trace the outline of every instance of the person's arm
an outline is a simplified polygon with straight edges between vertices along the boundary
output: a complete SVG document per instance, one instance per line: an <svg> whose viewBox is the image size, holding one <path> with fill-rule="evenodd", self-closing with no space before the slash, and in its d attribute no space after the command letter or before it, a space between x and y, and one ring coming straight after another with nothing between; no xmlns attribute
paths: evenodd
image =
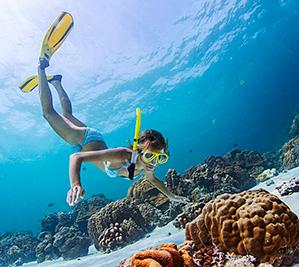
<svg viewBox="0 0 299 267"><path fill-rule="evenodd" d="M179 196L174 194L156 177L155 176L153 173L146 172L145 175L146 178L148 182L149 182L154 186L171 201L179 202L182 203L186 203L190 201L185 197L181 196Z"/></svg>
<svg viewBox="0 0 299 267"><path fill-rule="evenodd" d="M116 148L114 149L108 149L97 151L80 152L72 154L70 157L69 167L70 185L72 186L77 184L81 185L80 176L80 172L81 166L83 162L97 162L112 161L110 162L122 161L128 158L130 152L131 151L125 148Z"/></svg>
<svg viewBox="0 0 299 267"><path fill-rule="evenodd" d="M70 189L67 195L67 201L71 206L77 203L80 197L82 198L85 192L81 185L80 169L83 162L88 162L113 161L111 162L122 161L128 158L130 153L131 153L129 149L123 148L117 148L113 149L108 149L97 151L80 152L72 154L70 157L69 167Z"/></svg>

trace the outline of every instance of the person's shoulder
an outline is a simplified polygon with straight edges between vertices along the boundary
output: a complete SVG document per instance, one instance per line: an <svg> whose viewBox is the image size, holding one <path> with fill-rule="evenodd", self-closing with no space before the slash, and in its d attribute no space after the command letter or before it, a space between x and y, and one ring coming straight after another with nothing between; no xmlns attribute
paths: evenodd
<svg viewBox="0 0 299 267"><path fill-rule="evenodd" d="M119 152L125 155L131 155L132 154L132 150L126 147L116 147L118 148L113 148L114 150L118 150Z"/></svg>
<svg viewBox="0 0 299 267"><path fill-rule="evenodd" d="M134 151L129 148L125 147L121 147L121 149L125 152L129 154L133 154L131 153Z"/></svg>

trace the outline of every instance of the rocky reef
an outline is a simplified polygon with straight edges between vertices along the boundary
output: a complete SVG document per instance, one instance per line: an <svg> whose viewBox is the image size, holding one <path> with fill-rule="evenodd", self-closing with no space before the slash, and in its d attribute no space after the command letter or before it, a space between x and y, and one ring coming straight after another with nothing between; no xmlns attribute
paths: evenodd
<svg viewBox="0 0 299 267"><path fill-rule="evenodd" d="M152 185L144 178L142 178L135 183L129 188L128 193L128 198L136 203L141 213L147 224L151 225L153 227L160 227L165 225L174 219L181 210L182 205L177 203L171 203L166 196L165 196L156 188Z"/></svg>
<svg viewBox="0 0 299 267"><path fill-rule="evenodd" d="M139 239L152 230L157 226L163 226L175 218L181 210L180 204L170 203L168 199L143 178L136 182L129 190L126 198L113 202L107 205L98 212L92 215L88 223L88 232L91 239L97 249L105 252L109 252L115 249L122 247Z"/></svg>
<svg viewBox="0 0 299 267"><path fill-rule="evenodd" d="M274 163L267 161L261 153L250 151L242 151L235 149L223 157L217 156L208 157L203 164L199 164L180 175L174 170L169 170L166 177L167 186L176 194L187 196L191 196L192 200L195 202L199 201L202 197L214 197L223 193L236 193L253 187L256 183L256 176L266 169L273 167Z"/></svg>
<svg viewBox="0 0 299 267"><path fill-rule="evenodd" d="M70 212L55 212L44 217L41 221L41 231L36 237L30 232L23 232L8 233L0 235L0 266L17 265L32 261L42 262L46 260L52 260L61 257L67 260L87 255L89 246L92 244L87 232L87 224L88 220L92 214L98 211L112 201L108 199L102 194L99 195L96 195L89 199L81 202Z"/></svg>
<svg viewBox="0 0 299 267"><path fill-rule="evenodd" d="M34 261L36 259L35 252L35 248L37 245L38 241L31 232L21 232L19 233L7 233L0 236L0 266L6 266L10 265L19 266L26 262Z"/></svg>
<svg viewBox="0 0 299 267"><path fill-rule="evenodd" d="M283 165L284 168L288 170L289 169L299 166L299 136L296 136L287 142L282 148L281 153L281 157Z"/></svg>
<svg viewBox="0 0 299 267"><path fill-rule="evenodd" d="M199 203L194 203L185 205L182 209L182 213L178 214L173 223L174 226L178 228L185 228L185 227L187 223L192 221L201 213L202 209L205 205L206 199L202 199Z"/></svg>
<svg viewBox="0 0 299 267"><path fill-rule="evenodd" d="M63 225L54 235L49 232L41 232L38 237L40 241L36 248L36 252L37 262L42 262L46 260L52 260L61 257L66 260L73 259L78 257L87 255L89 246L90 246L91 242L88 236L80 231L77 227L73 226L68 227Z"/></svg>
<svg viewBox="0 0 299 267"><path fill-rule="evenodd" d="M70 226L74 224L75 218L73 214L71 213L60 212L56 212L45 216L41 221L41 233L46 232L50 232L48 233L54 234L57 232L58 232L61 227Z"/></svg>
<svg viewBox="0 0 299 267"><path fill-rule="evenodd" d="M89 246L91 245L91 241L88 235L87 224L90 217L95 213L112 201L108 199L102 194L96 195L89 199L82 201L76 205L70 213L58 212L46 216L42 219L41 226L41 231L38 237L39 242L36 248L36 257L38 262L42 262L46 260L52 260L61 257L66 260L73 259L78 257L87 255Z"/></svg>
<svg viewBox="0 0 299 267"><path fill-rule="evenodd" d="M73 259L82 256L86 256L88 252L88 249L91 244L90 240L86 234L82 233L79 229L74 226L70 226L72 227L61 227L58 232L54 235L54 239L53 246L57 248L61 254L62 258L67 260L69 259Z"/></svg>
<svg viewBox="0 0 299 267"><path fill-rule="evenodd" d="M89 218L88 229L89 235L98 250L109 251L118 247L120 247L132 241L132 240L136 240L143 236L147 232L153 229L146 223L139 210L137 205L134 202L127 198L120 200L116 201L109 204L93 215ZM118 238L121 233L121 240ZM118 233L119 235L115 235Z"/></svg>
<svg viewBox="0 0 299 267"><path fill-rule="evenodd" d="M74 222L76 225L80 230L82 232L87 234L88 233L87 226L89 218L94 214L102 209L103 207L112 202L112 200L108 199L102 194L97 194L99 195L95 195L91 198L80 202L73 208L73 212L72 213L75 218Z"/></svg>

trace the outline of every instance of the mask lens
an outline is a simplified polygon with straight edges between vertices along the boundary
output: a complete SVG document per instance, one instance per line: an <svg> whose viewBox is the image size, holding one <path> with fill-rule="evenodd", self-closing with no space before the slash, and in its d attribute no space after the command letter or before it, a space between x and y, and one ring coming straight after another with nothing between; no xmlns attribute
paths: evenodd
<svg viewBox="0 0 299 267"><path fill-rule="evenodd" d="M144 154L144 158L147 160L149 160L154 157L154 154L150 153L151 152L147 152L145 153Z"/></svg>
<svg viewBox="0 0 299 267"><path fill-rule="evenodd" d="M159 155L159 163L162 163L160 164L165 163L168 161L168 157L165 153L165 155Z"/></svg>

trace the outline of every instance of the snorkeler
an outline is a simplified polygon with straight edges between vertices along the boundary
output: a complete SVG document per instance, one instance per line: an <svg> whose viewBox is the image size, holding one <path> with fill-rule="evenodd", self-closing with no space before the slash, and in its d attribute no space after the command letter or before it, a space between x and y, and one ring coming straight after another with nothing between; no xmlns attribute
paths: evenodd
<svg viewBox="0 0 299 267"><path fill-rule="evenodd" d="M49 59L62 43L55 47L55 42L51 36L47 36L49 32L56 35L56 39L60 42L59 33L64 39L67 34L73 25L72 18L68 13L64 12L51 27L46 35L42 47L38 67L38 75L30 77L28 81L23 83L20 87L23 92L28 92L34 89L38 83L41 106L43 115L53 130L64 140L73 146L77 151L70 156L69 168L70 184L70 189L67 194L67 201L70 206L75 205L84 196L85 192L81 183L80 169L83 162L92 162L101 170L111 177L128 177L129 173L128 169L133 151L131 149L123 147L115 148L108 148L101 133L96 129L87 126L73 115L71 102L62 85L61 81L62 75L47 76L45 70L49 65ZM167 145L162 134L154 130L144 130L138 139L136 164L135 165L134 178L144 175L146 179L170 200L185 203L188 199L174 194L153 174L158 165L164 163L168 160ZM53 85L58 94L62 109L62 114L59 114L54 108L49 83ZM48 40L52 40L52 45Z"/></svg>
<svg viewBox="0 0 299 267"><path fill-rule="evenodd" d="M56 75L50 82L55 88L59 97L62 109L62 115L56 112L53 106L51 92L49 87L45 69L49 64L45 58L40 58L38 69L39 92L43 115L51 127L60 137L73 146L79 151L70 155L69 171L71 187L67 195L67 202L71 205L77 204L79 198L84 196L84 190L81 185L80 172L82 162L92 162L101 170L111 177L128 177L128 168L130 164L132 150L124 147L108 149L106 144L101 134L98 130L89 127L73 116L71 103L61 84L61 75ZM186 202L186 198L175 195L153 174L158 165L164 163L168 159L166 143L161 133L154 130L146 130L142 132L138 142L138 153L135 171L135 178L143 174L149 182L172 201Z"/></svg>

